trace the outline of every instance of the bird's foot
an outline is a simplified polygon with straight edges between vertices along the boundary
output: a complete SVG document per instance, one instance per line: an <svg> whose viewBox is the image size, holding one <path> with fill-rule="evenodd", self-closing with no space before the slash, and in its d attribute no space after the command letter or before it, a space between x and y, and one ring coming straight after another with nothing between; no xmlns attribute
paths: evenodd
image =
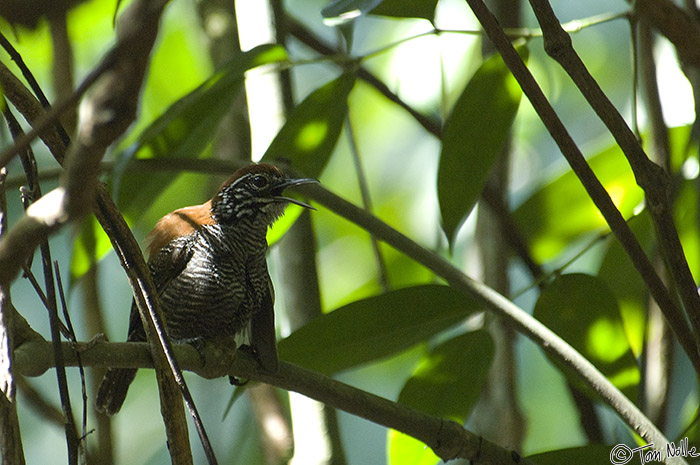
<svg viewBox="0 0 700 465"><path fill-rule="evenodd" d="M256 351L250 346L246 344L242 344L237 347L237 352L239 351L245 353L249 355L258 361L258 356ZM242 380L233 376L229 376L229 383L234 386L238 387L246 385L250 380L248 379Z"/></svg>
<svg viewBox="0 0 700 465"><path fill-rule="evenodd" d="M205 349L206 345L206 341L203 337L197 337L178 339L174 339L174 342L183 344L187 344L191 346L196 350L199 357L200 362L204 367L206 364Z"/></svg>

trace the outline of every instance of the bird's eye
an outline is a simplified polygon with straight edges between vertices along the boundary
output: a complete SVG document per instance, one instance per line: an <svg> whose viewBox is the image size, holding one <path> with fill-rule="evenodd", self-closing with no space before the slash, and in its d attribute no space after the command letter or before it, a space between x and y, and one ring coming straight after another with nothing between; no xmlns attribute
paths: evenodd
<svg viewBox="0 0 700 465"><path fill-rule="evenodd" d="M260 175L255 175L252 179L252 183L254 187L258 189L262 189L267 187L269 183L268 179L264 176Z"/></svg>

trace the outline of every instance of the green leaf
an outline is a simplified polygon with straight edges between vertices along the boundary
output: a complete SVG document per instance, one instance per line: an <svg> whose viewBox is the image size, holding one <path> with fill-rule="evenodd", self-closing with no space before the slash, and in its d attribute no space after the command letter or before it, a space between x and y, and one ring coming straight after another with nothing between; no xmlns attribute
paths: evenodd
<svg viewBox="0 0 700 465"><path fill-rule="evenodd" d="M399 396L398 402L428 414L457 421L461 423L466 420L481 394L493 358L494 348L490 335L484 331L475 331L458 336L436 347L421 359L416 369L404 386ZM388 455L392 464L413 464L428 465L437 463L435 454L420 441L392 430L389 435Z"/></svg>
<svg viewBox="0 0 700 465"><path fill-rule="evenodd" d="M480 395L493 357L494 348L490 335L484 331L475 331L458 336L436 347L421 359L415 371L400 393L398 401L417 410L436 416L461 422L465 421Z"/></svg>
<svg viewBox="0 0 700 465"><path fill-rule="evenodd" d="M117 164L115 171L115 192L118 196L120 206L127 216L134 216L143 211L143 205L150 205L153 199L163 191L175 178L171 173L140 173L124 171L129 161L135 158L196 158L209 145L220 120L229 108L234 98L240 90L246 71L261 65L283 61L288 58L284 49L277 45L263 45L237 56L193 91L173 104L140 135L136 143L116 156Z"/></svg>
<svg viewBox="0 0 700 465"><path fill-rule="evenodd" d="M528 456L527 459L539 465L559 465L563 464L572 465L583 465L611 463L610 459L611 447L606 445L590 445L586 446L550 451ZM626 462L616 462L619 463L628 463Z"/></svg>
<svg viewBox="0 0 700 465"><path fill-rule="evenodd" d="M270 145L262 159L265 162L287 162L297 171L308 177L319 177L335 147L347 113L347 98L354 85L355 77L349 74L345 74L314 91L291 112L286 122Z"/></svg>
<svg viewBox="0 0 700 465"><path fill-rule="evenodd" d="M424 285L393 291L374 297L354 302L315 319L280 342L278 346L280 358L323 373L331 374L402 351L461 321L478 308L477 304L449 287L437 285Z"/></svg>
<svg viewBox="0 0 700 465"><path fill-rule="evenodd" d="M573 172L569 170L564 174L532 195L514 213L514 217L520 230L529 241L533 258L539 262L549 260L583 234L603 228L608 229L604 219ZM588 160L597 177L608 191L614 203L625 217L630 217L643 199L643 192L637 185L633 174L626 160L618 146L614 145Z"/></svg>
<svg viewBox="0 0 700 465"><path fill-rule="evenodd" d="M442 148L438 169L437 186L443 229L451 243L457 230L474 206L483 189L493 165L499 158L506 142L521 99L522 91L499 55L493 55L483 63L468 83L446 122L443 135ZM520 53L527 57L527 48L519 47Z"/></svg>
<svg viewBox="0 0 700 465"><path fill-rule="evenodd" d="M422 442L410 436L392 429L388 432L388 440L387 451L389 464L402 465L433 465L438 463L440 459L433 451Z"/></svg>
<svg viewBox="0 0 700 465"><path fill-rule="evenodd" d="M627 338L635 356L641 356L643 344L649 300L649 291L646 284L634 267L629 257L618 240L613 238L600 266L598 277L602 279L614 293L619 303L621 316ZM654 229L649 214L645 211L630 219L627 223L647 254L655 248L655 238Z"/></svg>
<svg viewBox="0 0 700 465"><path fill-rule="evenodd" d="M72 283L85 274L96 262L107 254L111 250L112 245L110 240L93 215L90 215L83 220L77 239L74 242L70 268L70 277Z"/></svg>
<svg viewBox="0 0 700 465"><path fill-rule="evenodd" d="M435 15L435 11L438 1L436 0L385 0L370 11L370 14L394 17L409 18L423 18L432 22Z"/></svg>
<svg viewBox="0 0 700 465"><path fill-rule="evenodd" d="M575 273L560 275L542 291L534 309L534 316L541 321L585 356L592 363L616 386L632 399L636 398L636 391L640 376L637 364L627 339L620 315L620 309L616 298L605 282L594 276ZM570 381L579 384L575 375L566 373Z"/></svg>

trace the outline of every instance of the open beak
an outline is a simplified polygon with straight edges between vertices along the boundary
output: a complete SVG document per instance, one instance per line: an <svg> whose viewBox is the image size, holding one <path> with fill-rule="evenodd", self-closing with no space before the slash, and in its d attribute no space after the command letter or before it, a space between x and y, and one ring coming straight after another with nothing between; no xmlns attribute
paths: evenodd
<svg viewBox="0 0 700 465"><path fill-rule="evenodd" d="M302 207L307 208L313 210L317 210L310 205L306 203L293 198L280 195L274 195L274 192L277 192L281 194L283 190L287 188L305 184L315 183L319 183L319 181L315 179L309 178L302 178L298 179L289 179L280 184L274 188L273 193L273 198L277 201L282 201L287 202L298 205Z"/></svg>

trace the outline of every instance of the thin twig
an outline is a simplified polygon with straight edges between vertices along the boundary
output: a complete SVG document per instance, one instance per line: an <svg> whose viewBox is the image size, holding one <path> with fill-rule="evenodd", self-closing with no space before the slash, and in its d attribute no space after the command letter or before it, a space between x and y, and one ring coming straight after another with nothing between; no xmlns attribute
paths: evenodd
<svg viewBox="0 0 700 465"><path fill-rule="evenodd" d="M379 79L361 66L357 71L358 77L370 84L392 102L398 105L406 111L422 126L430 133L440 138L442 130L441 124L437 121L420 113L408 105L393 92ZM289 33L303 43L315 51L323 55L330 56L336 56L340 52L326 44L301 23L287 15L287 22Z"/></svg>
<svg viewBox="0 0 700 465"><path fill-rule="evenodd" d="M69 463L73 465L77 465L79 456L79 440L73 416L68 384L66 373L60 348L61 338L61 324L58 314L53 271L51 265L51 252L47 237L39 244L42 260L42 267L44 276L45 292L45 302L49 317L49 324L53 347L55 351L56 373L60 399L65 419L64 425ZM5 107L3 114L14 141L21 137L24 133L9 108ZM40 195L39 185L33 179L31 168L26 167L36 166L35 162L30 162L34 158L31 150L28 146L23 152L22 157L24 164L27 169L26 175L34 186L34 193Z"/></svg>
<svg viewBox="0 0 700 465"><path fill-rule="evenodd" d="M19 422L16 405L16 383L13 351L15 339L14 330L14 309L11 302L9 287L3 284L0 288L0 435L0 456L6 461L14 465L24 465L25 461ZM5 182L7 171L3 167L0 171L0 239L5 232L7 226L6 207L6 197Z"/></svg>
<svg viewBox="0 0 700 465"><path fill-rule="evenodd" d="M69 314L59 267L58 262L54 260L54 269L62 311L69 334L69 340L76 348L76 355L81 384L81 390L83 403L82 407L81 440L80 445L81 455L84 459L87 454L86 442L85 438L87 433L87 404L88 400L84 367L82 363L80 354L77 350L77 337Z"/></svg>
<svg viewBox="0 0 700 465"><path fill-rule="evenodd" d="M349 146L357 177L363 206L367 211L372 212L372 204L367 181L366 175L363 168L349 110L346 119L345 128ZM378 271L379 283L381 287L385 292L391 290L387 267L378 242L374 236L370 236L370 240Z"/></svg>

